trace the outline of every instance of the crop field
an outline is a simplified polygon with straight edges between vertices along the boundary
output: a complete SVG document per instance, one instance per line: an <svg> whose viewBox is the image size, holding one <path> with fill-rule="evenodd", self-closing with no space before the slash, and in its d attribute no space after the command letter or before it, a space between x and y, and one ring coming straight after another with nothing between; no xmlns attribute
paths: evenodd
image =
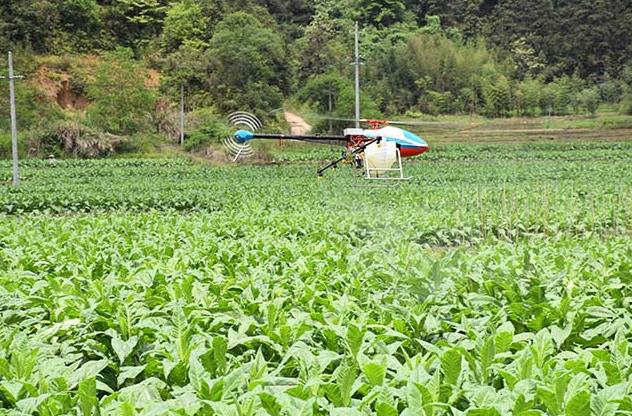
<svg viewBox="0 0 632 416"><path fill-rule="evenodd" d="M23 185L17 191L9 187L10 163L0 162L0 415L165 415L280 416L319 415L622 416L632 414L632 142L608 141L591 143L535 143L515 145L446 145L404 165L412 181L391 187L367 187L351 168L339 169L319 181L315 176L316 160L332 156L330 149L288 152L279 159L295 162L266 166L211 167L182 160L109 160L27 161L22 165Z"/></svg>

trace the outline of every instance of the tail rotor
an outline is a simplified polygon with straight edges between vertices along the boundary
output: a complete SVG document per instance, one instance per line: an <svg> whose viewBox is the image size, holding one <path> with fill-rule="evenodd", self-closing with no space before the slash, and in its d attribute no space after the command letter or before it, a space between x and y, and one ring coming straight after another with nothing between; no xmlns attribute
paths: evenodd
<svg viewBox="0 0 632 416"><path fill-rule="evenodd" d="M222 141L233 162L237 162L241 158L247 158L254 155L254 151L249 142L248 141L240 140L233 135L227 137ZM228 116L229 125L244 129L250 132L254 132L262 128L263 124L255 115L247 112L234 112Z"/></svg>

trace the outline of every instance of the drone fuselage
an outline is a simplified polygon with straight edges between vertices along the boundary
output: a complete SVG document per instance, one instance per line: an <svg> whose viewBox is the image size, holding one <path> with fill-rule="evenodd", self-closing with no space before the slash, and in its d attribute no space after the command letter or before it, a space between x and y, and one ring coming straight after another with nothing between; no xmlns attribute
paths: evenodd
<svg viewBox="0 0 632 416"><path fill-rule="evenodd" d="M387 142L394 142L400 151L401 157L410 157L419 155L425 152L429 149L427 142L420 137L408 131L395 127L387 126L379 129L371 129L367 130L361 129L346 129L344 133L350 143L366 141L379 138Z"/></svg>

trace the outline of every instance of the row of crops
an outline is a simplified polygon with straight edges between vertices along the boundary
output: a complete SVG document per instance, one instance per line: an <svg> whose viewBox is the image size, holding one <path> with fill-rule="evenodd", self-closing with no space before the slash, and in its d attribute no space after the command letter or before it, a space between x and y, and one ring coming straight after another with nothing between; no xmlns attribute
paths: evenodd
<svg viewBox="0 0 632 416"><path fill-rule="evenodd" d="M315 164L215 168L182 160L127 160L26 162L22 188L0 187L0 415L380 415L514 415L615 416L632 414L632 159L620 156L630 149L627 143L597 144L598 160L585 160L586 149L539 145L534 157L522 158L523 149L511 145L468 155L464 147L442 148L440 157L422 159L405 165L414 180L391 188L366 187L351 169L339 169L325 179L315 179ZM0 175L9 176L10 164L0 161Z"/></svg>

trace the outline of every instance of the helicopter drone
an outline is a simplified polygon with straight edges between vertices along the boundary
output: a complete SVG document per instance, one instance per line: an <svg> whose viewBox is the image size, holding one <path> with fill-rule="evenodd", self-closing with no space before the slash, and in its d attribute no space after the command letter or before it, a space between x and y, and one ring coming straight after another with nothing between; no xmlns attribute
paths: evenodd
<svg viewBox="0 0 632 416"><path fill-rule="evenodd" d="M344 129L343 135L293 135L256 133L262 127L262 123L253 114L240 112L234 113L228 117L232 125L245 127L223 141L235 161L244 156L252 154L253 150L249 145L250 141L256 139L288 139L323 143L344 142L346 149L342 156L317 171L319 177L329 169L335 169L338 164L351 159L358 168L365 168L366 179L386 179L405 180L410 178L404 177L401 158L416 156L428 151L429 146L422 138L408 131L393 126L398 125L427 124L415 122L391 122L384 120L369 120L360 118L360 66L361 66L359 26L356 21L355 28L355 120L355 128ZM367 123L370 128L366 129L359 128L361 122ZM397 168L393 168L393 164L397 164ZM393 177L393 173L399 174Z"/></svg>
<svg viewBox="0 0 632 416"><path fill-rule="evenodd" d="M236 112L229 116L230 123L235 126L243 127L223 141L235 162L241 158L254 154L249 142L256 139L295 140L319 143L343 142L346 149L342 156L317 171L318 177L322 176L329 169L334 169L340 164L351 159L357 168L365 168L365 179L379 179L406 180L411 178L404 177L401 159L407 157L421 155L429 149L427 142L417 135L406 130L392 126L399 124L411 124L412 123L381 120L360 119L360 121L369 125L370 129L350 128L344 130L342 135L322 135L318 134L296 135L257 133L262 127L261 121L252 114L244 112Z"/></svg>

